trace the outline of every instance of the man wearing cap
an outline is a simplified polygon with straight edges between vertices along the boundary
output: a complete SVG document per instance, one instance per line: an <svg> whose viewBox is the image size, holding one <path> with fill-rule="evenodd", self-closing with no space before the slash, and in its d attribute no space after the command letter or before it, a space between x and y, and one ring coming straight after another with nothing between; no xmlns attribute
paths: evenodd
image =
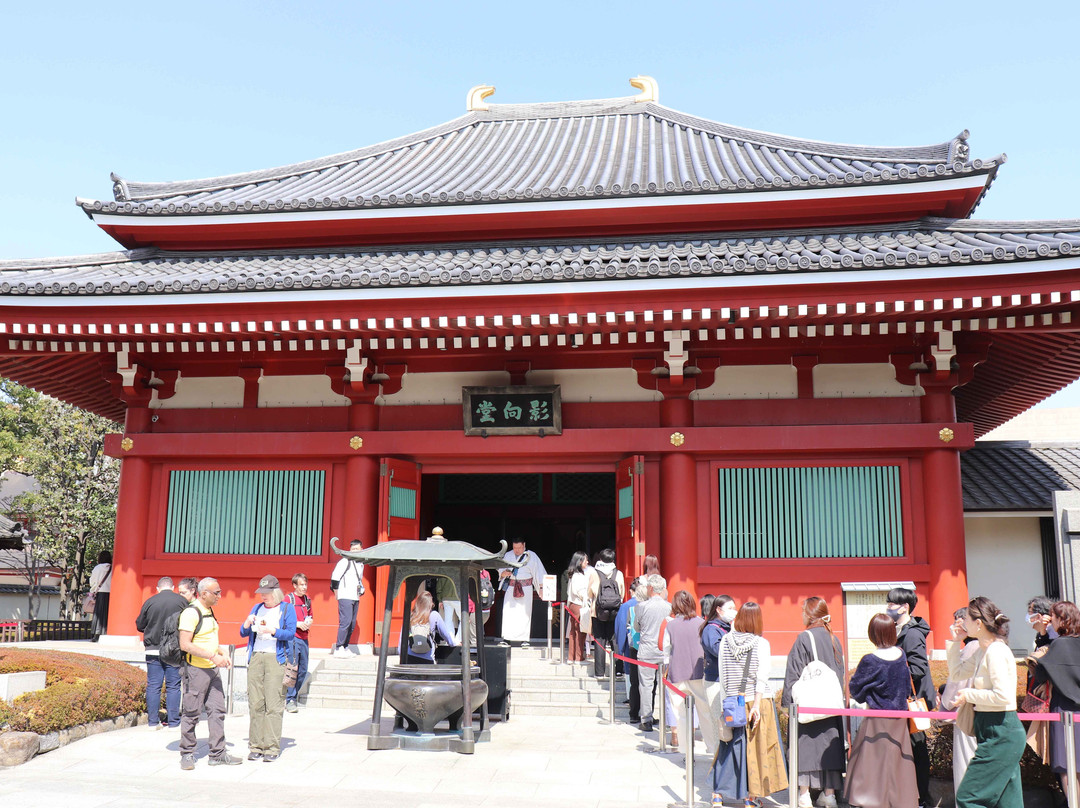
<svg viewBox="0 0 1080 808"><path fill-rule="evenodd" d="M195 729L202 711L206 710L210 744L209 765L237 765L244 761L227 753L224 731L225 698L218 668L231 668L231 662L224 648L220 646L218 624L212 610L221 597L221 587L216 579L208 577L198 581L198 596L192 604L195 608L184 608L179 617L178 632L181 650L185 652L187 662L182 671L183 685L180 751L182 771L193 770L195 766L194 754L196 749Z"/></svg>
<svg viewBox="0 0 1080 808"><path fill-rule="evenodd" d="M330 585L337 598L339 615L339 627L336 644L331 650L335 657L351 657L350 647L351 637L356 625L359 599L365 592L363 581L363 563L341 557L332 573ZM362 541L353 539L350 544L350 550L356 552L362 549Z"/></svg>
<svg viewBox="0 0 1080 808"><path fill-rule="evenodd" d="M284 669L296 632L296 615L293 605L283 602L284 596L276 576L266 575L260 579L256 594L261 596L261 601L255 605L241 627L240 635L248 639L249 761L273 762L279 757L284 707Z"/></svg>

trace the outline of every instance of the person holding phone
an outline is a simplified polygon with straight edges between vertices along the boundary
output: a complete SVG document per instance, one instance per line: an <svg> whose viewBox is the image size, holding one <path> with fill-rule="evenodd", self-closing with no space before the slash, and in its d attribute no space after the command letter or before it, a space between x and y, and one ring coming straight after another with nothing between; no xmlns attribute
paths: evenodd
<svg viewBox="0 0 1080 808"><path fill-rule="evenodd" d="M313 614L311 598L307 596L308 582L305 573L297 573L292 578L293 592L285 599L295 609L297 622L293 651L298 668L295 684L287 689L285 710L293 714L298 711L297 696L307 677L309 661L309 631L313 623Z"/></svg>

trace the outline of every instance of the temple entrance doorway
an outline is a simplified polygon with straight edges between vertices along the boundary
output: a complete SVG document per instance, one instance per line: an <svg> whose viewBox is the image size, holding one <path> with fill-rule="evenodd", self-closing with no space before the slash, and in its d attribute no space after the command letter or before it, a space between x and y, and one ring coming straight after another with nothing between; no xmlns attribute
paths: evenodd
<svg viewBox="0 0 1080 808"><path fill-rule="evenodd" d="M574 551L586 552L591 562L599 551L606 547L616 548L617 495L615 473L538 473L450 474L423 474L420 499L423 525L441 526L447 538L466 541L486 549L496 549L500 540L524 539L528 552L536 554L548 573L559 577L559 601L564 600L566 584L564 572ZM546 637L546 604L536 599L533 604L532 637L537 640ZM484 629L488 636L499 636L502 622L502 593L498 591L495 605ZM497 578L493 573L493 582L498 586Z"/></svg>

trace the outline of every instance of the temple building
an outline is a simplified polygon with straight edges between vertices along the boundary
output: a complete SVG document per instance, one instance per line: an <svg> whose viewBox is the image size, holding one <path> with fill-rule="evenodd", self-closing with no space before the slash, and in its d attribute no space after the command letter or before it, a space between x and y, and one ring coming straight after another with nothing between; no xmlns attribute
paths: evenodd
<svg viewBox="0 0 1080 808"><path fill-rule="evenodd" d="M889 585L914 583L940 649L952 614L968 597L960 455L985 433L1080 377L1080 221L981 221L970 218L1006 158L972 158L966 131L935 145L900 148L825 143L739 128L662 107L655 80L638 76L632 97L561 103L495 104L490 86L471 90L464 116L433 128L348 153L251 173L177 182L139 182L114 176L114 199L77 202L124 250L100 255L0 263L0 374L122 423L107 450L123 460L109 631L131 635L137 610L159 576L214 575L227 592L217 610L227 633L244 618L259 576L307 573L316 602L312 644L330 646L337 616L328 585L332 537L369 543L426 536L436 524L450 537L494 549L499 539L521 536L552 573L564 569L573 550L612 547L628 577L653 553L671 587L761 601L775 649L783 653L801 627L800 602L811 594L828 599L837 629L852 643ZM372 641L382 588L374 574L360 608L359 641Z"/></svg>

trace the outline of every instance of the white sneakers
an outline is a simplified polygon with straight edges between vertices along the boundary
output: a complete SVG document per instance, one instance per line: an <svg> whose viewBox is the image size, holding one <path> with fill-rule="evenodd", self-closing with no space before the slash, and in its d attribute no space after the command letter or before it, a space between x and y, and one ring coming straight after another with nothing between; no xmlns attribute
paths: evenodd
<svg viewBox="0 0 1080 808"><path fill-rule="evenodd" d="M798 799L798 808L813 808L813 801L808 790L805 792L800 792Z"/></svg>
<svg viewBox="0 0 1080 808"><path fill-rule="evenodd" d="M815 803L822 808L837 808L837 800L835 794L826 794L822 792Z"/></svg>
<svg viewBox="0 0 1080 808"><path fill-rule="evenodd" d="M334 650L332 655L336 658L352 658L353 655L348 648L344 647L339 647Z"/></svg>

